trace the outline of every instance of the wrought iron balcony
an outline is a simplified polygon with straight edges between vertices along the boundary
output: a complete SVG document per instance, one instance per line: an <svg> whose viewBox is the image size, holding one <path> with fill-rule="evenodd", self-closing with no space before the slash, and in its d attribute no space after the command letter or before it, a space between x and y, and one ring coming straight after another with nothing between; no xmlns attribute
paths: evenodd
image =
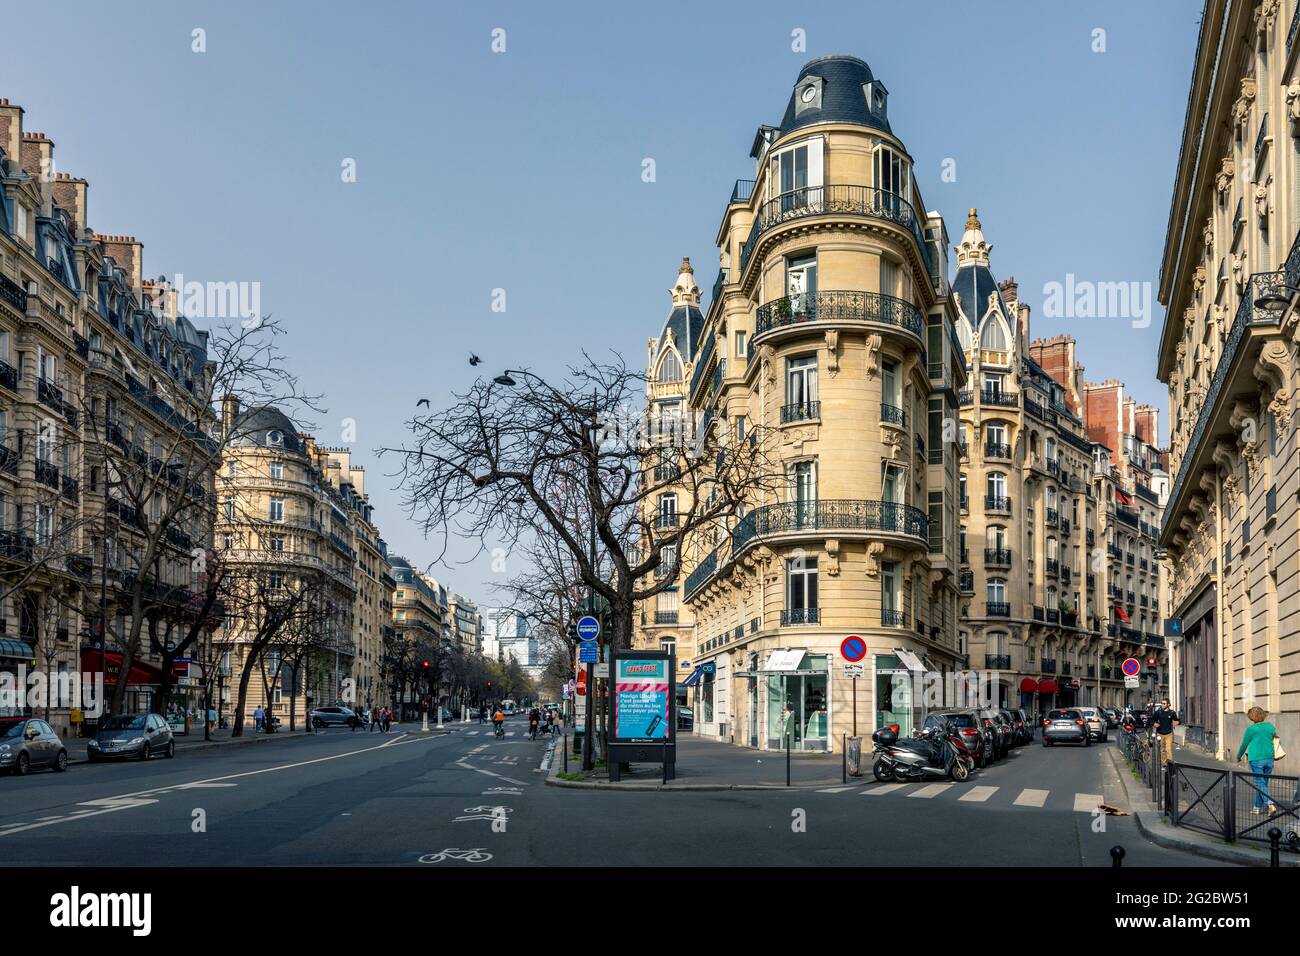
<svg viewBox="0 0 1300 956"><path fill-rule="evenodd" d="M959 572L959 591L964 594L973 594L975 590L973 572L968 570Z"/></svg>
<svg viewBox="0 0 1300 956"><path fill-rule="evenodd" d="M1046 608L1046 623L1051 624L1058 624L1060 621L1060 612L1058 608L1050 608Z"/></svg>
<svg viewBox="0 0 1300 956"><path fill-rule="evenodd" d="M1011 498L1007 496L985 495L985 511L1000 511L1009 512L1011 509Z"/></svg>
<svg viewBox="0 0 1300 956"><path fill-rule="evenodd" d="M46 485L56 489L60 488L60 476L58 467L51 462L43 460L38 458L35 463L35 474L36 480Z"/></svg>
<svg viewBox="0 0 1300 956"><path fill-rule="evenodd" d="M71 334L75 350L80 357L88 360L89 356L89 340L74 330Z"/></svg>
<svg viewBox="0 0 1300 956"><path fill-rule="evenodd" d="M886 403L882 403L880 407L880 417L882 422L897 425L906 428L907 424L907 417L905 409Z"/></svg>
<svg viewBox="0 0 1300 956"><path fill-rule="evenodd" d="M819 608L804 608L782 609L781 614L781 626L815 624L819 622Z"/></svg>
<svg viewBox="0 0 1300 956"><path fill-rule="evenodd" d="M1058 527L1060 522L1058 510L1052 508L1048 508L1046 511L1046 525L1049 527Z"/></svg>
<svg viewBox="0 0 1300 956"><path fill-rule="evenodd" d="M23 562L29 562L33 559L34 538L7 531L0 531L0 556Z"/></svg>
<svg viewBox="0 0 1300 956"><path fill-rule="evenodd" d="M933 273L930 249L922 233L922 221L908 201L886 190L860 185L824 185L797 189L784 193L760 205L740 257L740 269L743 273L762 235L781 224L801 218L825 215L836 217L861 217L891 222L909 231L916 242L928 272Z"/></svg>
<svg viewBox="0 0 1300 956"><path fill-rule="evenodd" d="M908 616L906 611L886 608L882 608L881 613L881 626L888 627L906 628L908 625Z"/></svg>
<svg viewBox="0 0 1300 956"><path fill-rule="evenodd" d="M755 181L738 179L733 187L733 191L730 198L729 203L748 202L752 195Z"/></svg>
<svg viewBox="0 0 1300 956"><path fill-rule="evenodd" d="M993 670L1009 670L1011 667L1011 659L1010 655L997 655L985 654L985 668Z"/></svg>
<svg viewBox="0 0 1300 956"><path fill-rule="evenodd" d="M984 449L984 457L987 459L1011 459L1011 449L1008 443L986 442Z"/></svg>
<svg viewBox="0 0 1300 956"><path fill-rule="evenodd" d="M18 386L18 377L17 370L6 362L0 360L0 385L12 391L16 391Z"/></svg>
<svg viewBox="0 0 1300 956"><path fill-rule="evenodd" d="M919 341L923 339L924 319L919 309L907 300L879 293L842 290L828 290L780 297L759 307L756 312L754 340L774 330L803 323L820 322L840 324L855 323L872 323L898 327L910 333Z"/></svg>
<svg viewBox="0 0 1300 956"><path fill-rule="evenodd" d="M1010 604L1006 602L986 602L986 616L993 617L1010 617Z"/></svg>
<svg viewBox="0 0 1300 956"><path fill-rule="evenodd" d="M1048 674L1056 673L1057 667L1057 661L1053 658L1043 658L1040 662L1040 669L1041 673Z"/></svg>
<svg viewBox="0 0 1300 956"><path fill-rule="evenodd" d="M675 512L660 512L655 515L654 520L654 527L658 529L673 529L678 527L680 523L680 515Z"/></svg>
<svg viewBox="0 0 1300 956"><path fill-rule="evenodd" d="M655 610L655 625L676 625L679 621L679 612L674 610L673 611Z"/></svg>
<svg viewBox="0 0 1300 956"><path fill-rule="evenodd" d="M0 471L13 475L17 475L20 457L17 451L5 445L0 445Z"/></svg>
<svg viewBox="0 0 1300 956"><path fill-rule="evenodd" d="M2 274L0 274L0 299L9 303L20 312L26 313L28 304L28 294L15 282Z"/></svg>
<svg viewBox="0 0 1300 956"><path fill-rule="evenodd" d="M805 401L781 406L781 421L785 423L817 419L820 417L820 401Z"/></svg>
<svg viewBox="0 0 1300 956"><path fill-rule="evenodd" d="M1048 577L1055 577L1059 576L1060 570L1060 563L1059 559L1048 558L1045 562L1046 568L1046 573Z"/></svg>
<svg viewBox="0 0 1300 956"><path fill-rule="evenodd" d="M91 557L77 554L70 554L65 557L65 566L69 572L84 579L90 578L93 570L93 561Z"/></svg>
<svg viewBox="0 0 1300 956"><path fill-rule="evenodd" d="M1002 548L985 548L984 553L985 565L1004 566L1010 566L1011 562L1011 550Z"/></svg>
<svg viewBox="0 0 1300 956"><path fill-rule="evenodd" d="M777 533L806 530L863 530L902 534L928 542L928 517L923 511L905 504L875 500L829 499L801 502L787 502L758 507L745 516L732 532L732 551L734 555L754 538Z"/></svg>
<svg viewBox="0 0 1300 956"><path fill-rule="evenodd" d="M77 500L79 493L79 484L77 480L66 475L61 478L61 492L63 496L71 501Z"/></svg>
<svg viewBox="0 0 1300 956"><path fill-rule="evenodd" d="M1035 621L1041 622L1045 621L1045 609L1040 606L1034 606L1031 613L1032 619Z"/></svg>
<svg viewBox="0 0 1300 956"><path fill-rule="evenodd" d="M980 394L981 404L985 405L1014 408L1018 407L1019 399L1017 394L994 389L984 388Z"/></svg>

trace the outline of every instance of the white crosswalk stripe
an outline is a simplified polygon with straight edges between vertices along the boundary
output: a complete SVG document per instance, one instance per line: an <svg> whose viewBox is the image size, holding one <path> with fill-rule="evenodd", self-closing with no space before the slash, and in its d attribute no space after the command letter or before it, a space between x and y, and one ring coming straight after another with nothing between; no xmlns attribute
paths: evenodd
<svg viewBox="0 0 1300 956"><path fill-rule="evenodd" d="M974 786L959 798L960 801L967 802L983 802L988 800L1000 788L993 786Z"/></svg>
<svg viewBox="0 0 1300 956"><path fill-rule="evenodd" d="M1016 806L1022 806L1042 808L1045 803L1050 791L1046 790L1030 789L1024 789L1012 804Z"/></svg>
<svg viewBox="0 0 1300 956"><path fill-rule="evenodd" d="M471 730L473 731L467 731L467 736L474 736L476 735L480 732L476 730Z"/></svg>
<svg viewBox="0 0 1300 956"><path fill-rule="evenodd" d="M1101 795L1092 794L1076 793L1074 801L1074 812L1080 812L1091 813L1099 807L1102 803L1103 799Z"/></svg>
<svg viewBox="0 0 1300 956"><path fill-rule="evenodd" d="M839 786L841 787L822 788L818 790L818 792L827 793L840 793L848 790L855 789L855 787L849 786Z"/></svg>
<svg viewBox="0 0 1300 956"><path fill-rule="evenodd" d="M952 788L953 784L932 784L921 788L907 795L912 798L930 799L939 795Z"/></svg>
<svg viewBox="0 0 1300 956"><path fill-rule="evenodd" d="M877 787L870 787L863 790L863 795L867 795L878 796L888 794L905 788L907 785L894 783L896 784L888 784Z"/></svg>
<svg viewBox="0 0 1300 956"><path fill-rule="evenodd" d="M505 734L506 737L510 737L515 736L515 732L511 731L506 731Z"/></svg>

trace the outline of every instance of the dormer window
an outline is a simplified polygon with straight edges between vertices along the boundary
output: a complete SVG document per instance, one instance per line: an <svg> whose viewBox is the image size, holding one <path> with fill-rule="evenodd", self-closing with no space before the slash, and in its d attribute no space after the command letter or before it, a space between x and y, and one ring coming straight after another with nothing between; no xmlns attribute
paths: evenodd
<svg viewBox="0 0 1300 956"><path fill-rule="evenodd" d="M284 442L284 435L282 431L276 430L270 430L267 435L268 444L272 446L282 446Z"/></svg>
<svg viewBox="0 0 1300 956"><path fill-rule="evenodd" d="M822 106L823 80L816 76L808 76L799 81L795 88L795 116L797 117L809 110L820 110Z"/></svg>
<svg viewBox="0 0 1300 956"><path fill-rule="evenodd" d="M888 90L880 80L874 80L863 85L863 90L868 106L872 114L882 119L886 118Z"/></svg>

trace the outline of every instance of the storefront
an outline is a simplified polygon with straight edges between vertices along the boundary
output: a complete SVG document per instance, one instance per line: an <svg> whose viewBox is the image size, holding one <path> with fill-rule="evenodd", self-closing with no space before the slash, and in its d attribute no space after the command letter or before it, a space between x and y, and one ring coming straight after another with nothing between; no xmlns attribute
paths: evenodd
<svg viewBox="0 0 1300 956"><path fill-rule="evenodd" d="M896 648L894 654L875 654L873 659L875 714L875 728L898 724L900 737L910 735L914 727L919 725L922 719L916 699L914 674L924 669L918 658L912 652Z"/></svg>
<svg viewBox="0 0 1300 956"><path fill-rule="evenodd" d="M126 688L122 711L129 714L145 713L151 710L154 697L159 692L162 682L162 672L155 666L137 659L132 661L126 680ZM87 673L103 673L105 704L112 699L123 664L123 655L118 652L105 652L92 648L83 648L81 652L81 669Z"/></svg>
<svg viewBox="0 0 1300 956"><path fill-rule="evenodd" d="M829 749L830 723L829 700L829 655L814 654L801 650L777 650L771 652L762 667L762 684L766 700L765 740L767 750L785 749L787 727L791 736L789 743L792 750L825 751Z"/></svg>
<svg viewBox="0 0 1300 956"><path fill-rule="evenodd" d="M178 659L173 664L173 682L165 717L174 734L184 735L202 731L205 712L203 694L203 666L189 659Z"/></svg>
<svg viewBox="0 0 1300 956"><path fill-rule="evenodd" d="M9 638L0 638L0 671L11 676L7 679L14 692L0 700L0 716L25 716L31 712L26 706L26 688L23 684L23 675L30 673L37 666L33 648L24 641Z"/></svg>

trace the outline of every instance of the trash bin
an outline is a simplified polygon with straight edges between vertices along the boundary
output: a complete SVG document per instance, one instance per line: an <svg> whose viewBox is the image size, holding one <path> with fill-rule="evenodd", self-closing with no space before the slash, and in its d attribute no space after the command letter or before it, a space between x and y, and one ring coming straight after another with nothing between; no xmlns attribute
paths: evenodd
<svg viewBox="0 0 1300 956"><path fill-rule="evenodd" d="M847 737L847 747L846 752L847 756L848 774L855 777L861 776L861 770L862 738L858 736Z"/></svg>

